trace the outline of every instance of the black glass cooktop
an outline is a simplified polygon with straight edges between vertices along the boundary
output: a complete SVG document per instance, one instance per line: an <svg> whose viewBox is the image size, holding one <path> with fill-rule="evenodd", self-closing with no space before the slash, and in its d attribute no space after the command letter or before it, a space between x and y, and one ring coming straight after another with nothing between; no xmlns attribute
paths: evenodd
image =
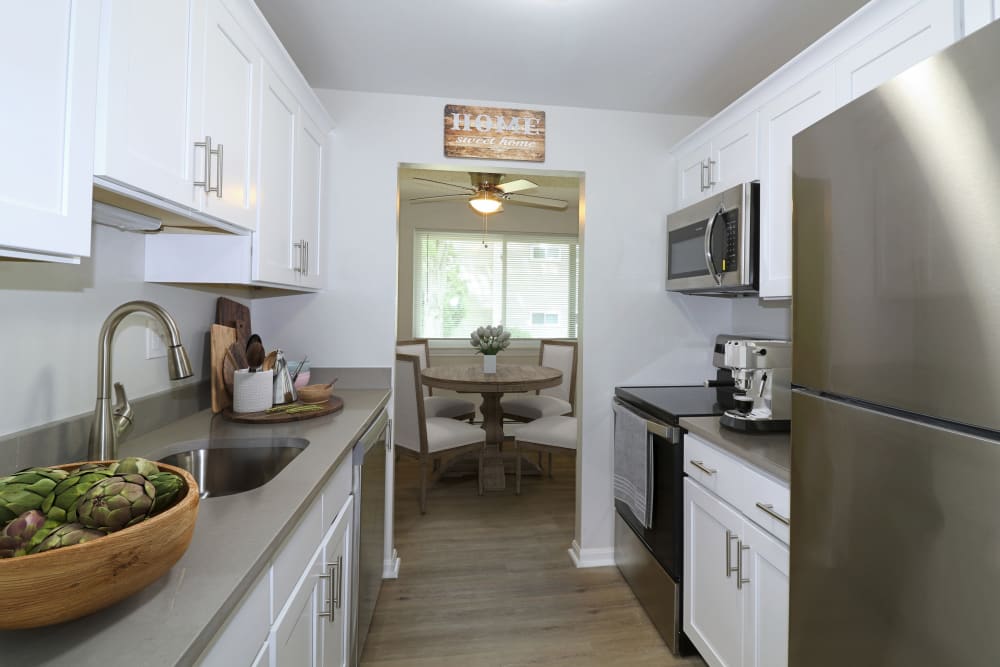
<svg viewBox="0 0 1000 667"><path fill-rule="evenodd" d="M671 425L677 425L680 417L721 415L724 411L717 402L717 389L700 386L632 386L632 387L615 387L615 396L624 402L629 403L657 418Z"/></svg>

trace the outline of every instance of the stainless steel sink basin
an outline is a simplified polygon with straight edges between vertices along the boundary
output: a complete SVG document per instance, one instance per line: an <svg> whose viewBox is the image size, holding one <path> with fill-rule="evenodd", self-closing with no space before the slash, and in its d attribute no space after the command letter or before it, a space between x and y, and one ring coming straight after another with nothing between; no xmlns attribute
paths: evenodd
<svg viewBox="0 0 1000 667"><path fill-rule="evenodd" d="M218 497L240 493L262 486L278 475L310 442L302 438L254 438L256 439L205 440L183 443L184 449L161 456L159 461L188 470L199 483L201 498Z"/></svg>

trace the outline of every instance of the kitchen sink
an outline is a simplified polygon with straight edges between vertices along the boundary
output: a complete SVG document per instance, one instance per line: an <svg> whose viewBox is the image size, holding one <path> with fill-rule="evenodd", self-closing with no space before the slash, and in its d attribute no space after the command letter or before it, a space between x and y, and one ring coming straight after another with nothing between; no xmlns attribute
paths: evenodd
<svg viewBox="0 0 1000 667"><path fill-rule="evenodd" d="M219 439L185 442L169 449L184 446L183 450L158 457L159 461L188 470L198 482L202 499L236 494L258 488L276 477L309 443L307 439L286 437L280 438Z"/></svg>

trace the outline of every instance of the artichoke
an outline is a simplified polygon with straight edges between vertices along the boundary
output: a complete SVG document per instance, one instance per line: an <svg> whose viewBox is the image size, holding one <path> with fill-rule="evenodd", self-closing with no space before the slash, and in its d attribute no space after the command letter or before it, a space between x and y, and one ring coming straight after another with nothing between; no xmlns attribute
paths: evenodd
<svg viewBox="0 0 1000 667"><path fill-rule="evenodd" d="M138 474L147 478L159 472L158 466L153 462L143 458L137 457L129 457L119 461L114 471L116 475L131 474Z"/></svg>
<svg viewBox="0 0 1000 667"><path fill-rule="evenodd" d="M85 463L76 469L72 474L77 474L85 472L99 470L103 470L111 472L107 466L97 463Z"/></svg>
<svg viewBox="0 0 1000 667"><path fill-rule="evenodd" d="M88 528L79 523L62 524L33 548L30 553L35 554L44 552L53 549L81 543L102 537L107 534L102 531Z"/></svg>
<svg viewBox="0 0 1000 667"><path fill-rule="evenodd" d="M88 528L103 529L109 532L117 531L139 522L148 516L152 508L156 492L155 486L140 474L125 474L108 477L98 482L85 493L77 506L77 520Z"/></svg>
<svg viewBox="0 0 1000 667"><path fill-rule="evenodd" d="M41 509L49 518L63 522L75 522L78 504L83 495L98 482L113 475L106 468L96 467L81 471L83 466L64 480L58 483L43 501Z"/></svg>
<svg viewBox="0 0 1000 667"><path fill-rule="evenodd" d="M54 531L64 525L64 523L53 519L46 519L42 525L29 540L19 545L13 556L22 556L32 552L33 549L50 535Z"/></svg>
<svg viewBox="0 0 1000 667"><path fill-rule="evenodd" d="M165 471L156 473L148 478L150 483L155 487L155 496L153 505L149 515L152 516L158 514L171 506L186 486L182 477L170 472Z"/></svg>
<svg viewBox="0 0 1000 667"><path fill-rule="evenodd" d="M46 520L44 515L39 510L29 510L8 523L0 534L0 558L7 558L21 554L17 553L23 549L24 545L30 541L44 524Z"/></svg>
<svg viewBox="0 0 1000 667"><path fill-rule="evenodd" d="M30 468L0 479L0 526L5 525L15 518L32 509L39 509L47 496L54 489L57 484L69 475L65 470L54 470L46 468Z"/></svg>

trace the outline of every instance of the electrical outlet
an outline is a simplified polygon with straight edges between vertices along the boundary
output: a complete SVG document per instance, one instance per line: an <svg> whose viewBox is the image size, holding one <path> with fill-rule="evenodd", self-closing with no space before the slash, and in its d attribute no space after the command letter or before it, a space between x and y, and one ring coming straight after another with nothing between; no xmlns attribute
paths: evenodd
<svg viewBox="0 0 1000 667"><path fill-rule="evenodd" d="M166 347L159 333L151 326L147 326L146 331L146 359L166 358Z"/></svg>

